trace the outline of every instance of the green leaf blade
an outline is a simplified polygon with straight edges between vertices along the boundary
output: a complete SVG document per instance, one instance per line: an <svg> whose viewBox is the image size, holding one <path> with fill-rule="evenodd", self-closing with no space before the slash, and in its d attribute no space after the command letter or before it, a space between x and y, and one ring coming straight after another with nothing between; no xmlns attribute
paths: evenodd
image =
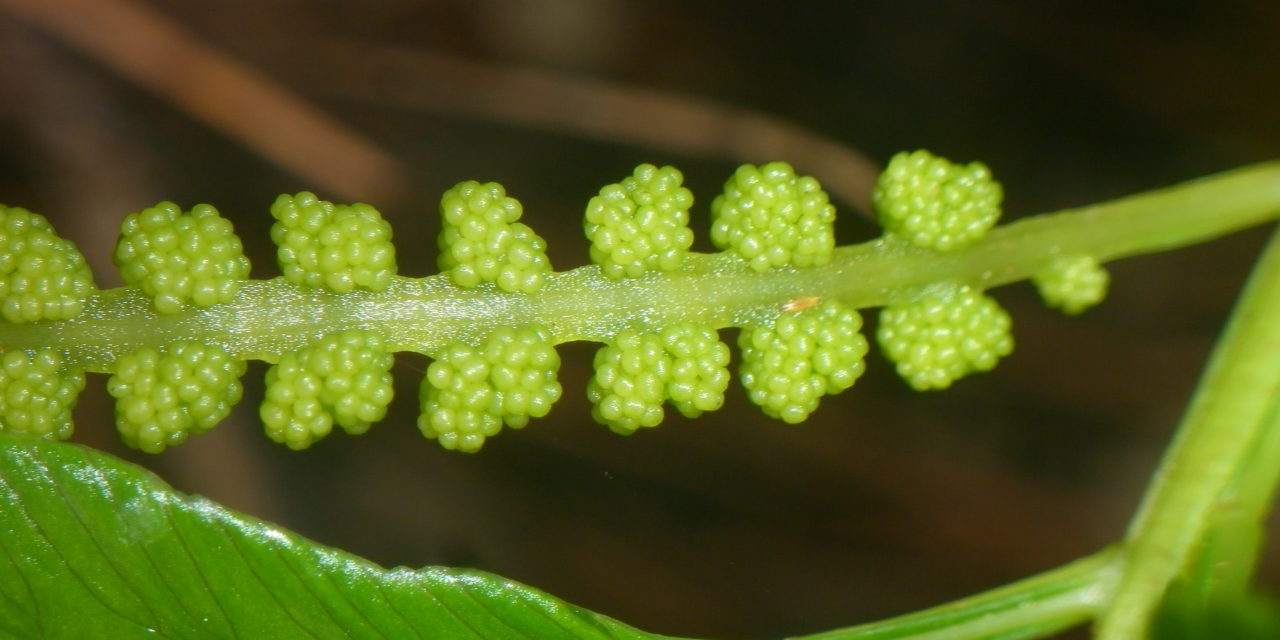
<svg viewBox="0 0 1280 640"><path fill-rule="evenodd" d="M10 637L346 638L593 638L618 640L659 638L566 603L534 589L485 572L432 567L417 571L401 568L389 570L228 510L205 499L180 495L150 473L104 454L77 446L0 433L0 633Z"/></svg>

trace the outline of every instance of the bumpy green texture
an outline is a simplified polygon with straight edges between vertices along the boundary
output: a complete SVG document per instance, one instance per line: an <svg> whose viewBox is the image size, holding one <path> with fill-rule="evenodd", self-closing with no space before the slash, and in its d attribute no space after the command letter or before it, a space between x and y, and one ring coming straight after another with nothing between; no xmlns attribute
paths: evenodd
<svg viewBox="0 0 1280 640"><path fill-rule="evenodd" d="M283 274L289 281L300 285L325 289L337 293L346 293L358 287L375 292L385 290L397 270L391 227L372 206L366 204L338 205L318 199L313 193L301 192L294 196L281 195L271 207L271 213L277 220L271 231L271 236L278 248L278 262Z"/></svg>
<svg viewBox="0 0 1280 640"><path fill-rule="evenodd" d="M1090 255L1074 255L1057 257L1045 267L1034 274L1032 280L1048 306L1058 308L1070 315L1078 314L1099 303L1105 298L1109 284L1109 273Z"/></svg>
<svg viewBox="0 0 1280 640"><path fill-rule="evenodd" d="M200 204L185 214L173 202L162 202L153 207L127 216L123 222L113 259L126 283L141 287L153 300L156 310L161 313L176 313L188 305L206 307L230 301L249 274L250 264L230 222L221 216L213 206Z"/></svg>
<svg viewBox="0 0 1280 640"><path fill-rule="evenodd" d="M880 175L872 193L873 204L881 224L887 230L902 237L916 246L941 251L960 249L982 237L996 222L1000 215L1003 190L986 166L977 162L960 166L923 150L896 154Z"/></svg>
<svg viewBox="0 0 1280 640"><path fill-rule="evenodd" d="M688 227L688 211L694 201L691 192L682 186L683 176L676 168L668 166L660 168L643 163L635 169L633 175L616 184L605 186L587 205L584 223L585 232L591 243L590 252L592 261L600 266L604 275L615 280L627 277L636 277L647 271L670 271L678 268L693 241L692 231Z"/></svg>
<svg viewBox="0 0 1280 640"><path fill-rule="evenodd" d="M546 242L526 225L518 221L522 214L522 205L514 198L507 196L501 184L467 181L458 184L444 193L441 200L442 228L438 242L441 251L437 264L459 287L472 288L490 281L504 291L530 293L538 291L552 268L546 253Z"/></svg>
<svg viewBox="0 0 1280 640"><path fill-rule="evenodd" d="M625 331L597 351L594 361L595 374L588 386L587 395L594 405L592 417L615 432L626 435L640 428L657 426L664 418L662 403L668 399L685 417L694 417L721 407L730 377L727 367L730 356L727 345L720 341L714 328L683 322L654 332Z"/></svg>
<svg viewBox="0 0 1280 640"><path fill-rule="evenodd" d="M556 378L560 362L549 331L539 325L529 325L519 328L502 327L496 330L477 348L456 341L429 367L420 389L421 415L417 424L425 437L436 439L446 449L468 452L479 451L487 438L497 434L504 424L513 428L523 428L530 418L544 417L563 391Z"/></svg>
<svg viewBox="0 0 1280 640"><path fill-rule="evenodd" d="M243 389L240 380L246 369L246 362L231 357L222 347L183 339L159 349L145 348L121 358L107 385L109 393L117 399L115 414L122 440L129 446L148 453L156 453L185 441L189 434L204 433L225 418L242 396Z"/></svg>
<svg viewBox="0 0 1280 640"><path fill-rule="evenodd" d="M752 401L761 407L766 414L792 424L802 421L815 411L823 394L834 394L849 388L865 370L864 358L868 350L867 340L861 335L862 319L858 312L833 299L796 312L783 311L770 323L744 327L738 337L742 354L741 379Z"/></svg>
<svg viewBox="0 0 1280 640"><path fill-rule="evenodd" d="M696 418L704 412L718 410L724 404L724 392L731 378L727 368L730 358L729 347L719 339L717 331L711 327L687 323L682 323L660 330L664 347L671 360L671 376L666 386L667 394L673 406L685 417Z"/></svg>
<svg viewBox="0 0 1280 640"><path fill-rule="evenodd" d="M94 290L92 275L82 255L71 242L56 235L51 225L44 217L21 208L0 206L0 315L9 322L18 323L67 319L80 314L85 297Z"/></svg>
<svg viewBox="0 0 1280 640"><path fill-rule="evenodd" d="M670 374L670 364L660 337L654 333L622 332L611 342L598 350L594 359L594 376L589 383L587 395L594 405L593 418L618 433L629 434L642 427L652 427L660 424L664 417L662 404L666 396L665 386Z"/></svg>
<svg viewBox="0 0 1280 640"><path fill-rule="evenodd" d="M63 371L61 355L49 348L34 351L11 351L0 357L0 430L55 439L67 439L73 432L72 413L79 394L85 384L84 373Z"/></svg>
<svg viewBox="0 0 1280 640"><path fill-rule="evenodd" d="M689 418L723 405L731 354L713 326L681 322L688 319L740 326L741 378L752 400L771 416L795 424L815 411L822 396L846 389L863 373L867 345L858 311L836 300L905 300L884 309L878 338L902 375L917 389L939 388L972 371L989 369L1012 348L1008 316L979 290L956 284L933 284L913 298L896 283L910 268L869 269L892 281L873 293L857 277L865 260L949 258L905 247L907 240L934 250L956 249L980 236L998 218L1001 188L980 163L960 167L921 151L894 157L876 187L875 199L894 252L880 242L850 248L845 268L806 272L829 263L834 253L834 208L818 182L781 162L740 166L711 204L712 239L725 255L690 254L689 208L693 200L678 169L644 164L590 200L583 217L594 266L559 275L552 271L544 240L521 222L522 206L497 183L461 182L442 194L439 265L452 287L430 277L389 291L397 265L389 225L368 204L336 205L307 192L280 196L271 207L282 279L244 285L250 267L230 224L209 204L184 213L170 201L127 217L114 257L126 281L148 293L161 314L212 306L213 310L167 317L140 329L111 317L114 304L132 314L146 299L110 292L96 297L83 258L38 215L0 206L0 290L4 317L13 322L69 317L89 301L103 324L7 326L20 337L5 340L14 369L6 380L5 429L60 435L70 434L69 412L86 370L113 372L109 391L118 398L116 419L125 442L144 451L158 452L214 425L242 395L243 356L280 360L269 369L260 413L268 436L295 449L305 448L338 426L358 434L384 416L392 395L392 342L436 357L420 386L419 431L449 449L474 453L504 426L521 429L531 418L544 416L559 397L557 339L602 339L587 392L596 420L622 435L661 423L667 402ZM1037 284L1050 303L1076 313L1105 294L1106 273L1088 256L1031 260ZM273 303L280 296L292 296L277 341ZM384 296L297 295L296 285L343 295L361 288ZM19 351L47 346L49 337L68 347L59 353ZM771 312L767 301L794 290L798 296ZM521 325L533 318L555 318L557 333L542 325ZM679 308L654 314L649 306L667 300ZM191 341L193 332L218 341L222 348ZM62 376L62 357L76 376ZM44 418L30 407L51 406Z"/></svg>
<svg viewBox="0 0 1280 640"><path fill-rule="evenodd" d="M268 437L293 449L303 449L328 434L335 422L350 434L364 433L372 423L383 418L393 395L391 369L395 358L387 350L381 337L374 331L354 329L324 337L311 346L287 354L267 371L265 396L260 412Z"/></svg>
<svg viewBox="0 0 1280 640"><path fill-rule="evenodd" d="M1010 318L997 302L974 287L945 283L929 288L913 301L888 306L881 311L877 339L886 356L895 363L897 372L914 388L920 390L947 388L954 381L972 372L988 371L994 367L1000 358L1011 353L1013 346Z"/></svg>
<svg viewBox="0 0 1280 640"><path fill-rule="evenodd" d="M806 176L797 176L791 166L782 162L774 162L762 166L742 165L726 183L723 193L715 198L711 207L712 220L711 239L717 247L730 251L748 261L753 269L759 272L782 266L807 267L823 265L829 261L834 247L834 207L816 179Z"/></svg>

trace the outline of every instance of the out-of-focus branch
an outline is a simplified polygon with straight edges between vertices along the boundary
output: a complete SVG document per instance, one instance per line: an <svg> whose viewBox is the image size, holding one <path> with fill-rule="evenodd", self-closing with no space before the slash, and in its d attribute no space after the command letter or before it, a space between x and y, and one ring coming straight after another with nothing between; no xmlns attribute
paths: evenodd
<svg viewBox="0 0 1280 640"><path fill-rule="evenodd" d="M420 50L331 42L321 51L316 51L307 67L296 69L300 80L311 92L340 91L345 99L376 96L381 104L395 104L457 116L485 118L528 127L674 151L697 156L720 157L755 163L786 159L800 171L817 177L834 196L864 213L870 212L870 192L880 168L855 150L779 118L699 98L613 82L573 78L550 71L500 66Z"/></svg>
<svg viewBox="0 0 1280 640"><path fill-rule="evenodd" d="M294 173L347 199L366 199L384 204L393 199L405 185L402 168L391 156L249 66L204 42L201 38L170 19L133 0L0 0L0 6L89 54L117 72L162 97Z"/></svg>

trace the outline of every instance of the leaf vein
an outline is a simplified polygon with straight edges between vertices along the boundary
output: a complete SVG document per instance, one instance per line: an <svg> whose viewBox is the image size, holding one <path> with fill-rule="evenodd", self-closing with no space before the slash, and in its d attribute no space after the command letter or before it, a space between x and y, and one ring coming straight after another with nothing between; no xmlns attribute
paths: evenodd
<svg viewBox="0 0 1280 640"><path fill-rule="evenodd" d="M26 515L37 531L38 535L47 543L52 553L71 576L84 587L85 591L105 608L120 618L143 628L150 628L150 626L125 614L105 599L96 591L88 580L77 571L50 537L38 520L26 509L24 501L20 500L16 504ZM36 471L32 474L42 476L46 485L51 487L58 494L59 498L83 529L85 525L76 512L70 506L67 498L49 472L46 465L39 461L33 460L29 467ZM96 540L86 529L89 538L101 549ZM143 606L150 609L144 601Z"/></svg>
<svg viewBox="0 0 1280 640"><path fill-rule="evenodd" d="M22 570L14 553L6 542L7 536L0 536L0 547L9 561L9 566L13 568L27 593L35 624L41 635L45 635L40 601L37 597L28 577ZM15 505L20 498L2 475L0 475L0 487L4 488L8 499L6 504ZM21 603L14 597L9 596L6 591L5 596L16 605L19 610L23 608Z"/></svg>
<svg viewBox="0 0 1280 640"><path fill-rule="evenodd" d="M200 616L187 605L187 600L180 592L175 589L169 579L168 574L161 569L154 558L148 545L139 543L138 547L152 569L152 573L166 586L182 610L196 624L195 628L202 629ZM131 532L136 532L135 527L125 518L119 518L125 528ZM166 508L163 517L168 521L171 529L173 524ZM184 552L187 548L183 544ZM197 567L196 574L200 573Z"/></svg>
<svg viewBox="0 0 1280 640"><path fill-rule="evenodd" d="M263 588L271 599L293 622L298 629L306 633L309 637L319 639L316 635L299 620L291 608L285 605L270 587L268 583L245 554L240 542L235 535L231 535L227 530L227 522L219 520L214 527L228 542L239 558L242 565L247 568L254 578Z"/></svg>
<svg viewBox="0 0 1280 640"><path fill-rule="evenodd" d="M480 608L489 613L492 618L515 633L522 637L528 638L529 636L511 626L503 617L498 615L483 598L477 598L471 589L471 585L464 581L462 587L459 591L474 603ZM528 606L522 597L517 602L523 606Z"/></svg>
<svg viewBox="0 0 1280 640"><path fill-rule="evenodd" d="M217 590L213 589L179 526L173 512L175 508L171 500L166 499L163 506L166 519L170 522L171 529L183 552L192 563L196 572L210 597L219 610L224 621L233 638L240 638L238 630L226 607L219 596Z"/></svg>
<svg viewBox="0 0 1280 640"><path fill-rule="evenodd" d="M296 554L293 554L294 549L290 546L282 555L281 561L289 573L304 590L311 595L311 600L319 605L324 611L327 618L332 622L334 627L340 629L344 629L344 625L338 620L335 614L326 601L317 591L313 589L308 580L298 570L289 559Z"/></svg>
<svg viewBox="0 0 1280 640"><path fill-rule="evenodd" d="M355 601L351 599L344 586L339 584L335 581L331 572L324 572L320 575L333 586L335 591L357 614L361 618L382 637L387 638L394 637L389 635L376 624L373 619L369 618L362 607ZM413 625L409 624L405 621L409 628L413 630Z"/></svg>
<svg viewBox="0 0 1280 640"><path fill-rule="evenodd" d="M417 638L425 640L420 630L398 608L386 592L385 580L376 583L377 591L393 612L405 622ZM419 592L424 593L437 602L444 611L458 621L460 625L468 629L472 635L483 640L481 636L453 611L437 596L432 591L430 586L423 585ZM384 576L390 573L384 572Z"/></svg>

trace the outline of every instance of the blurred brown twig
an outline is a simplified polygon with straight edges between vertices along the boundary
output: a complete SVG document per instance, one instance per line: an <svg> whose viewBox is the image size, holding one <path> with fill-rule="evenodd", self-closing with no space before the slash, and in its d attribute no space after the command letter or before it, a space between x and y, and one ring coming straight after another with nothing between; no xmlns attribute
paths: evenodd
<svg viewBox="0 0 1280 640"><path fill-rule="evenodd" d="M381 105L407 106L455 116L493 120L540 130L587 136L612 142L756 164L785 158L802 172L816 177L832 195L869 216L871 188L879 171L878 165L852 148L780 118L702 98L618 82L577 78L553 71L487 63L418 49L357 43L330 42L312 53L313 59L296 70L310 92L340 92L344 98L376 97Z"/></svg>
<svg viewBox="0 0 1280 640"><path fill-rule="evenodd" d="M214 47L173 20L133 0L0 0L0 6L84 51L146 89L170 101L207 124L235 138L285 168L348 199L365 199L382 203L394 200L404 187L403 169L396 160L372 143L293 94L262 73Z"/></svg>

